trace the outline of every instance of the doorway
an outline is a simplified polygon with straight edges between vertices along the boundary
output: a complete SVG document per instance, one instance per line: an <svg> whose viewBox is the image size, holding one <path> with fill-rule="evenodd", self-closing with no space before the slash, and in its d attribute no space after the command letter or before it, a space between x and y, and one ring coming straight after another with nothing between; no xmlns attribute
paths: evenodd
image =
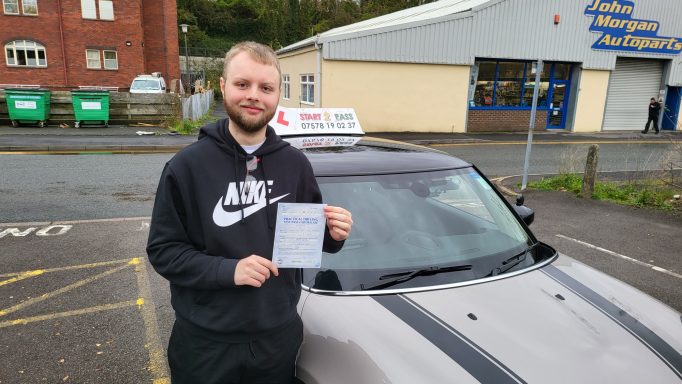
<svg viewBox="0 0 682 384"><path fill-rule="evenodd" d="M551 68L548 98L549 102L547 106L548 110L547 124L546 129L564 129L565 127L570 89L571 73L571 64L565 63L554 63Z"/></svg>

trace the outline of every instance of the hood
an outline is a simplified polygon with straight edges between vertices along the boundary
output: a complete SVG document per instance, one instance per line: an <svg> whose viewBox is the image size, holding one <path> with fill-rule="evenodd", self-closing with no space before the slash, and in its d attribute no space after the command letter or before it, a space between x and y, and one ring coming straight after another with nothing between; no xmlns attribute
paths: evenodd
<svg viewBox="0 0 682 384"><path fill-rule="evenodd" d="M682 378L682 326L679 313L628 285L565 257L561 257L559 261L535 271L509 278L476 285L426 292L393 295L348 297L309 294L302 309L305 335L296 374L305 382L344 383L441 383L674 383ZM348 381L349 371L354 377Z"/></svg>
<svg viewBox="0 0 682 384"><path fill-rule="evenodd" d="M198 141L207 138L214 141L221 149L232 155L236 153L246 157L246 154L228 130L229 119L224 118L201 128L198 137ZM258 156L264 156L290 145L289 143L281 139L276 133L272 127L268 125L266 128L266 139L264 143L253 155Z"/></svg>

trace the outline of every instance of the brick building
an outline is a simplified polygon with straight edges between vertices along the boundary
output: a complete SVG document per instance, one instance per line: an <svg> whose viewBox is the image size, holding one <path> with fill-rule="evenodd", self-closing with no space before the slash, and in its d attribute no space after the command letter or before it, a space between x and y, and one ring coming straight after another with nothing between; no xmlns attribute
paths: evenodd
<svg viewBox="0 0 682 384"><path fill-rule="evenodd" d="M100 86L128 88L133 78L142 73L161 72L167 81L180 77L176 0L3 0L3 8L0 14L0 43L3 47L0 65L0 84L35 84L55 90L76 88L80 86Z"/></svg>

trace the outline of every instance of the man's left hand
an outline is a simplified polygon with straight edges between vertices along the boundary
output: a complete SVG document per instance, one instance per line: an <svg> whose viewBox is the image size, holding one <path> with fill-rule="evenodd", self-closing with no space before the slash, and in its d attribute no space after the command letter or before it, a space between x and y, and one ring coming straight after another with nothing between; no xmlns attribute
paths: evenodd
<svg viewBox="0 0 682 384"><path fill-rule="evenodd" d="M346 240L349 235L350 234L353 222L351 213L344 208L326 205L324 209L327 227L329 228L329 232L332 238L337 241L341 241Z"/></svg>

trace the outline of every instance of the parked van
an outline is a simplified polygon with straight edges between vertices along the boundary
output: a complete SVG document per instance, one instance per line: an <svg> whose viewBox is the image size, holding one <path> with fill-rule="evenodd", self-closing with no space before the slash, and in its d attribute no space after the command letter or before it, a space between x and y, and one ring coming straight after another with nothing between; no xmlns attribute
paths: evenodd
<svg viewBox="0 0 682 384"><path fill-rule="evenodd" d="M130 88L130 93L166 93L166 86L165 81L160 72L155 72L150 75L138 75L132 82Z"/></svg>

